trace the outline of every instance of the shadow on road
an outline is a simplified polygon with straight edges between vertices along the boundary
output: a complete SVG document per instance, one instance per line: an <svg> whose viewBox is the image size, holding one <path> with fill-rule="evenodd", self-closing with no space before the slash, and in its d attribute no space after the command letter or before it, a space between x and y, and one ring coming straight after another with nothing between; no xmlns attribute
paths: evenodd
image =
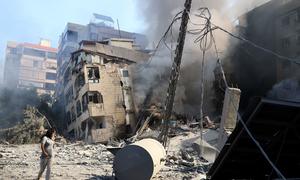
<svg viewBox="0 0 300 180"><path fill-rule="evenodd" d="M105 176L93 174L90 176L93 176L85 180L117 180L112 176L111 176L103 175Z"/></svg>

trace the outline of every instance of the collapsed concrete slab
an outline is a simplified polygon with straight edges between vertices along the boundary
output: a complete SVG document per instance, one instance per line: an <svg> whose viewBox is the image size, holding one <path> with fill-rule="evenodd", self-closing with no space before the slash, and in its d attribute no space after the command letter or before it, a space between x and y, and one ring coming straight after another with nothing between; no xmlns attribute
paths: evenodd
<svg viewBox="0 0 300 180"><path fill-rule="evenodd" d="M237 120L237 116L239 105L241 92L240 89L234 88L227 88L225 94L225 98L224 100L222 113L220 127L218 142L218 149L221 150L226 142L228 137L234 129L235 129Z"/></svg>

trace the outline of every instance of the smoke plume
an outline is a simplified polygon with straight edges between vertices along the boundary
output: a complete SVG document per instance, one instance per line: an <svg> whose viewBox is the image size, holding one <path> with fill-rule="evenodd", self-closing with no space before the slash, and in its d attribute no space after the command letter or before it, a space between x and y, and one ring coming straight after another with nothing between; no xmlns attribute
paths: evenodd
<svg viewBox="0 0 300 180"><path fill-rule="evenodd" d="M168 48L159 48L157 55L151 59L151 63L146 65L146 68L139 68L135 75L135 90L137 94L138 105L142 103L145 98L151 103L164 103L167 90L171 64L173 60L176 44L180 21L173 26L172 31L173 39L170 34L165 43L172 48L172 57L171 52ZM181 70L174 105L174 110L180 113L184 113L192 115L198 115L200 111L200 96L201 92L200 87L201 67L202 53L198 44L193 42L198 36L187 34L183 53ZM153 49L152 44L156 44L160 39L173 19L174 15L183 10L184 0L137 0L136 4L139 10L139 17L143 17L144 22L147 26L145 33L151 43L149 47ZM259 4L268 0L251 0L247 1L229 0L203 0L193 2L191 12L191 22L189 22L188 29L192 29L199 28L199 24L203 23L203 19L195 16L194 15L199 7L208 7L211 11L213 23L230 31L234 31L234 20L242 13L254 7ZM213 71L216 65L217 57L212 47L206 54L205 61L205 80L204 103L204 113L207 115L213 115L215 111L212 102L214 95L212 88L214 78ZM219 31L215 31L214 36L216 40L217 50L219 54L220 58L224 58L232 47L234 43L227 35Z"/></svg>
<svg viewBox="0 0 300 180"><path fill-rule="evenodd" d="M271 91L268 92L267 97L272 99L279 100L291 101L296 102L300 102L300 77L298 74L298 77L293 78L284 80L274 85Z"/></svg>

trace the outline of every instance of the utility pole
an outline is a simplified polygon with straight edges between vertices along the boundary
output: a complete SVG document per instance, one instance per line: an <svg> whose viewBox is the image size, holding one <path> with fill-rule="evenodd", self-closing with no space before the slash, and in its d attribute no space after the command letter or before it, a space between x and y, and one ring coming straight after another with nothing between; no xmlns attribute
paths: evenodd
<svg viewBox="0 0 300 180"><path fill-rule="evenodd" d="M162 130L159 138L162 142L165 147L167 142L169 127L169 120L171 116L172 112L176 88L179 76L181 62L183 49L184 47L187 26L189 18L189 13L191 8L192 0L186 0L184 6L185 8L182 14L182 18L179 35L177 42L177 47L176 47L174 60L172 65L172 69L169 81L169 86L167 91L167 95L164 108L164 112L162 124Z"/></svg>

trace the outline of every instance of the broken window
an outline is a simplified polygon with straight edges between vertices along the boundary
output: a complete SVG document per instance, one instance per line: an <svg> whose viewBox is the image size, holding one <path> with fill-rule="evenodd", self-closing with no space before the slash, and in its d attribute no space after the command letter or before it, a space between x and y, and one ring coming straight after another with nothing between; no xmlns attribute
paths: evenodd
<svg viewBox="0 0 300 180"><path fill-rule="evenodd" d="M76 91L79 91L82 86L84 86L85 83L84 74L82 73L78 75L75 81L75 87Z"/></svg>
<svg viewBox="0 0 300 180"><path fill-rule="evenodd" d="M88 102L91 103L97 104L102 103L103 103L103 98L101 94L102 93L100 93L96 91L92 91L88 92Z"/></svg>
<svg viewBox="0 0 300 180"><path fill-rule="evenodd" d="M20 81L19 82L19 83L21 86L30 87L43 88L44 86L44 84L42 83L34 82L32 81L22 80Z"/></svg>
<svg viewBox="0 0 300 180"><path fill-rule="evenodd" d="M77 117L79 117L81 114L82 113L81 108L81 104L79 100L78 100L76 104Z"/></svg>
<svg viewBox="0 0 300 180"><path fill-rule="evenodd" d="M98 67L89 67L87 68L88 72L88 81L92 83L99 83L100 76L99 69Z"/></svg>
<svg viewBox="0 0 300 180"><path fill-rule="evenodd" d="M86 92L82 97L82 108L83 112L87 110L88 106L88 96Z"/></svg>
<svg viewBox="0 0 300 180"><path fill-rule="evenodd" d="M100 129L104 128L102 123L99 123L98 128Z"/></svg>
<svg viewBox="0 0 300 180"><path fill-rule="evenodd" d="M67 41L77 42L78 38L78 32L69 30L66 32L66 37Z"/></svg>
<svg viewBox="0 0 300 180"><path fill-rule="evenodd" d="M26 55L40 57L44 58L46 55L45 51L38 50L29 48L24 48L23 54Z"/></svg>
<svg viewBox="0 0 300 180"><path fill-rule="evenodd" d="M103 62L104 64L108 63L108 59L104 58L103 57Z"/></svg>
<svg viewBox="0 0 300 180"><path fill-rule="evenodd" d="M57 69L57 65L54 63L46 62L48 63L44 63L46 64L46 68L56 70Z"/></svg>
<svg viewBox="0 0 300 180"><path fill-rule="evenodd" d="M104 118L102 117L97 117L99 118L94 118L94 127L97 129L102 129L106 128L106 122Z"/></svg>
<svg viewBox="0 0 300 180"><path fill-rule="evenodd" d="M51 80L56 80L56 73L54 73L46 72L46 79Z"/></svg>
<svg viewBox="0 0 300 180"><path fill-rule="evenodd" d="M99 104L103 103L103 99L102 94L96 91L90 91L86 93L82 96L82 101L86 100L86 101L88 105L88 103Z"/></svg>
<svg viewBox="0 0 300 180"><path fill-rule="evenodd" d="M66 114L67 123L70 124L71 122L71 114L69 110Z"/></svg>
<svg viewBox="0 0 300 180"><path fill-rule="evenodd" d="M103 103L103 97L100 92L95 91L91 91L86 93L82 96L82 110L83 112L87 110L89 102L90 103L95 104L99 104Z"/></svg>
<svg viewBox="0 0 300 180"><path fill-rule="evenodd" d="M128 70L123 70L123 77L129 77L129 73Z"/></svg>
<svg viewBox="0 0 300 180"><path fill-rule="evenodd" d="M57 53L51 52L47 52L47 57L51 59L57 59Z"/></svg>
<svg viewBox="0 0 300 180"><path fill-rule="evenodd" d="M74 54L72 59L73 59L74 62L75 60L75 64L76 66L79 62L80 57L79 59L80 53L75 53L77 54Z"/></svg>
<svg viewBox="0 0 300 180"><path fill-rule="evenodd" d="M71 121L74 121L76 118L75 110L74 105L71 109Z"/></svg>
<svg viewBox="0 0 300 180"><path fill-rule="evenodd" d="M100 129L104 129L105 127L105 123L102 121L97 123L97 127L95 128Z"/></svg>
<svg viewBox="0 0 300 180"><path fill-rule="evenodd" d="M84 132L86 128L87 121L85 121L81 123L81 128L82 132Z"/></svg>
<svg viewBox="0 0 300 180"><path fill-rule="evenodd" d="M74 138L75 137L75 133L74 129L69 132L69 136Z"/></svg>
<svg viewBox="0 0 300 180"><path fill-rule="evenodd" d="M45 83L45 89L48 90L55 90L55 84L53 83Z"/></svg>

